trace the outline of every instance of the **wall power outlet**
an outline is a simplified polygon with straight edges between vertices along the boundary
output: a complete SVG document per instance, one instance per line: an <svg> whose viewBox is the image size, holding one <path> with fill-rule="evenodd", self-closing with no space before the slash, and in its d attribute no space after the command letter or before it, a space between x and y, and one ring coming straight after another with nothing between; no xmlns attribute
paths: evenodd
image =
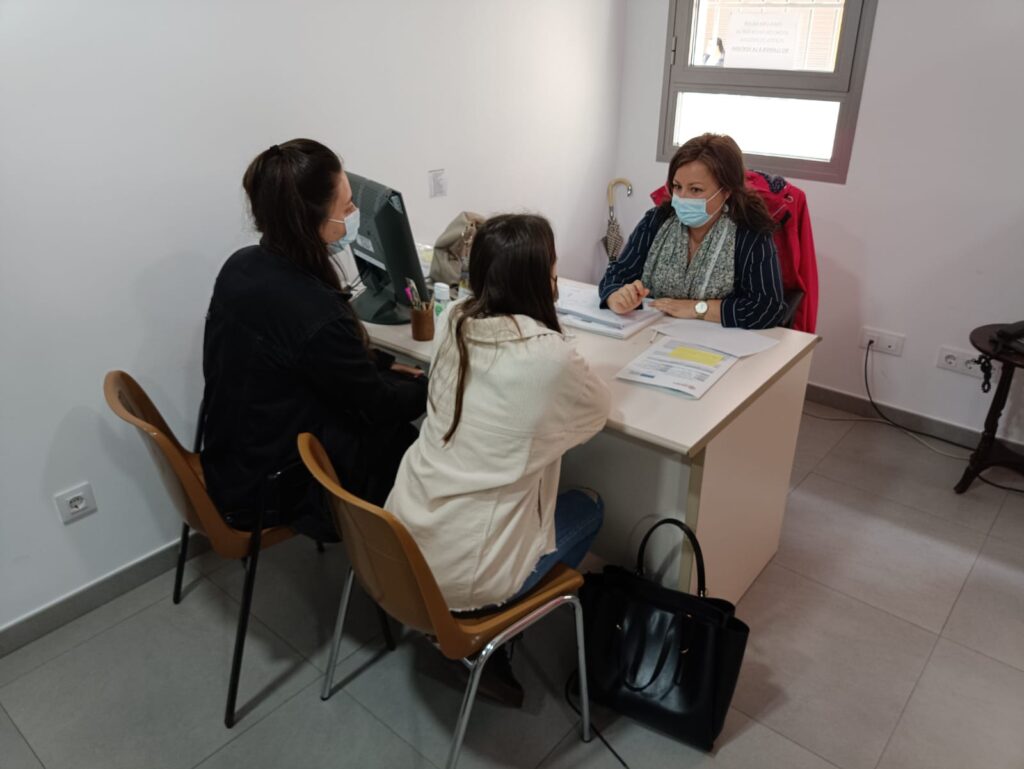
<svg viewBox="0 0 1024 769"><path fill-rule="evenodd" d="M977 361L980 353L968 351L947 346L940 347L936 366L941 368L981 379L984 375Z"/></svg>
<svg viewBox="0 0 1024 769"><path fill-rule="evenodd" d="M869 327L862 327L860 338L859 347L863 349L868 347L869 342L874 342L871 346L872 351L898 356L902 356L905 335Z"/></svg>
<svg viewBox="0 0 1024 769"><path fill-rule="evenodd" d="M63 523L68 524L98 510L90 483L86 482L54 495L55 505Z"/></svg>

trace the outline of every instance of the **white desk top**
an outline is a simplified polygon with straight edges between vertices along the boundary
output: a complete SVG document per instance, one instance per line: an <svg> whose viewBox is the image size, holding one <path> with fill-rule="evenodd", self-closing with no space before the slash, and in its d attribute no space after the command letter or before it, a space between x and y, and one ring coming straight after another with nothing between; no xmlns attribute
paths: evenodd
<svg viewBox="0 0 1024 769"><path fill-rule="evenodd" d="M780 343L766 351L741 359L697 401L670 391L615 379L615 375L648 346L652 338L652 330L644 329L629 340L619 340L577 329L567 329L568 335L589 364L610 386L612 407L606 428L688 457L693 457L750 402L811 351L820 340L818 336L782 328L758 331L774 338ZM422 362L429 362L432 343L412 341L410 325L388 326L365 324L374 344ZM561 277L560 282L573 282Z"/></svg>

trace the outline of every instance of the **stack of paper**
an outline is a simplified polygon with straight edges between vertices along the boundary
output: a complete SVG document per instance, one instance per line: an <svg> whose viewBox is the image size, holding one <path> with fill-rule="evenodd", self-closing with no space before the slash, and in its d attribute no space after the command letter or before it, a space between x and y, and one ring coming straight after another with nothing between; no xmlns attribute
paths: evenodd
<svg viewBox="0 0 1024 769"><path fill-rule="evenodd" d="M617 314L611 310L601 308L597 288L592 286L559 285L559 297L556 308L561 316L561 321L566 325L625 340L664 315L658 310L644 308L622 315Z"/></svg>

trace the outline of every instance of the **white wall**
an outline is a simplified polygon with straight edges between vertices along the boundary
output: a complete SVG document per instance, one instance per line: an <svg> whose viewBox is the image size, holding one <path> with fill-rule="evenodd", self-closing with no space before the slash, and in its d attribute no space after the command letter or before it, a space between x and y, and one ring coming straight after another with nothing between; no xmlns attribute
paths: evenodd
<svg viewBox="0 0 1024 769"><path fill-rule="evenodd" d="M623 9L618 0L536 0L403 2L131 0L5 0L0 12L0 405L0 629L176 539L180 524L142 436L110 415L100 395L103 374L120 367L139 378L184 443L189 444L201 391L202 323L214 276L232 250L252 240L239 185L248 160L270 144L300 135L318 138L343 155L349 167L404 191L417 238L431 242L458 210L536 210L552 218L566 276L592 273L595 240L604 226L603 192L616 142ZM69 526L60 524L50 496L84 479L93 483L100 512ZM449 197L428 200L426 170L442 166L449 172Z"/></svg>
<svg viewBox="0 0 1024 769"><path fill-rule="evenodd" d="M818 333L825 339L815 352L811 382L863 396L863 351L856 347L863 324L907 334L903 357L874 356L872 390L879 401L948 422L980 429L992 395L982 395L978 380L935 368L940 344L969 349L968 332L979 324L1024 320L1024 253L1019 232L1024 219L1024 156L1021 151L1024 104L1019 95L1024 64L1024 4L1017 0L984 0L968 7L946 0L879 1L848 182L840 185L794 180L807 194L817 249L821 286ZM620 206L624 230L632 227L650 204L647 193L664 182L668 166L655 160L669 0L627 2L621 118L615 173L631 178L640 194ZM1024 441L1024 379L1018 375L1002 432Z"/></svg>

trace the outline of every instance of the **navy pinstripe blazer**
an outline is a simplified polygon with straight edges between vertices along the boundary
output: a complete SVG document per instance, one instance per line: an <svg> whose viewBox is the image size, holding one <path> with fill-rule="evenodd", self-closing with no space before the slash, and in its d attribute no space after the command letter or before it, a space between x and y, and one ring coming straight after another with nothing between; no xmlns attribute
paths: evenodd
<svg viewBox="0 0 1024 769"><path fill-rule="evenodd" d="M732 293L721 302L721 321L723 326L753 329L774 327L785 312L781 274L776 250L771 234L757 233L738 225L735 254L735 285ZM671 208L659 206L649 210L634 230L618 260L610 263L599 285L599 292L602 307L606 306L607 298L620 287L641 278L651 245L660 226L673 212Z"/></svg>

